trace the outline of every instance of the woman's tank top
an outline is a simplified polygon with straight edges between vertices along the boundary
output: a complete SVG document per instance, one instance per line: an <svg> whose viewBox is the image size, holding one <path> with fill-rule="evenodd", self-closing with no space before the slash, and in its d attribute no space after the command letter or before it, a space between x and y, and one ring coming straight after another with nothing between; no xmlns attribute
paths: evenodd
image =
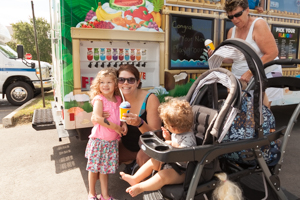
<svg viewBox="0 0 300 200"><path fill-rule="evenodd" d="M238 78L240 78L245 72L249 70L246 60L241 60L243 61L235 61L232 65L232 73ZM247 36L245 41L247 42L253 47L260 58L264 55L261 51L257 44L253 39L252 37L253 33L254 26L257 20L264 19L262 18L256 18L251 25ZM236 25L235 27L234 25L231 38L235 38Z"/></svg>

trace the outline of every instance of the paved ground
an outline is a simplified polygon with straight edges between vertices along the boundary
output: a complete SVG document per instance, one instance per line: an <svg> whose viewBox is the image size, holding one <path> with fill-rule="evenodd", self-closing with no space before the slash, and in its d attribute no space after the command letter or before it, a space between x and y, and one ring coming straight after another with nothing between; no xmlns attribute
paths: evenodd
<svg viewBox="0 0 300 200"><path fill-rule="evenodd" d="M18 106L14 106L9 103L6 99L7 98L3 99L2 100L2 95L0 92L1 97L0 98L0 125L1 129L3 127L2 122L2 118L3 118L7 115L14 111L14 110L18 108Z"/></svg>
<svg viewBox="0 0 300 200"><path fill-rule="evenodd" d="M6 129L0 127L0 175L1 179L0 184L0 199L10 200L19 199L27 200L50 199L62 199L66 200L83 199L87 199L88 184L87 173L85 169L86 161L84 157L84 152L87 141L80 141L74 137L72 138L65 138L59 143L56 130L35 131L30 124ZM298 199L295 197L300 197L300 169L298 165L300 162L299 154L300 150L300 122L295 127L290 139L282 169L281 178L281 183L286 190L296 196L291 200ZM118 174L110 176L110 183L109 190L116 199L127 200L139 200L143 197L132 198L124 191L129 185L123 181L119 180ZM290 107L283 109L278 108L274 109L274 114L282 118L276 122L279 124L285 123L288 118L287 116L294 107ZM120 169L124 169L122 165ZM98 183L97 188L100 188Z"/></svg>

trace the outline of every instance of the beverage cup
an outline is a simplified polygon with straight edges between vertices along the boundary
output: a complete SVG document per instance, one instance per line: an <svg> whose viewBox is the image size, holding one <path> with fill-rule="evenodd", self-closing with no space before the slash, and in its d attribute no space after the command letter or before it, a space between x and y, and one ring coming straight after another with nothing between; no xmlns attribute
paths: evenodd
<svg viewBox="0 0 300 200"><path fill-rule="evenodd" d="M208 39L206 41L205 39L205 44L206 48L213 50L215 50L214 44L213 44L212 40Z"/></svg>
<svg viewBox="0 0 300 200"><path fill-rule="evenodd" d="M123 121L124 123L125 120L121 118L125 116L123 114L128 112L130 109L131 108L123 108L119 107L120 109L120 121Z"/></svg>

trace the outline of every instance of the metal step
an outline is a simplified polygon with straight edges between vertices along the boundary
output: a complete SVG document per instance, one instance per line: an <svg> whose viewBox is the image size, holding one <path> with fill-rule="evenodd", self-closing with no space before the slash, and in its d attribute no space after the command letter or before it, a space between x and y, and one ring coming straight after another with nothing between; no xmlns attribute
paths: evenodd
<svg viewBox="0 0 300 200"><path fill-rule="evenodd" d="M143 195L143 200L164 200L164 199L161 193L159 192L161 191L151 191L149 192L144 192Z"/></svg>
<svg viewBox="0 0 300 200"><path fill-rule="evenodd" d="M38 109L34 110L34 112L32 122L32 127L36 130L41 130L54 129L56 128L55 123L53 119L52 112L53 111L49 108L50 109Z"/></svg>
<svg viewBox="0 0 300 200"><path fill-rule="evenodd" d="M62 141L62 138L69 137L78 136L76 129L70 130L65 130L64 125L62 121L61 117L58 113L62 112L59 110L57 106L56 106L54 101L51 102L52 110L52 114L56 127L59 139L59 141Z"/></svg>

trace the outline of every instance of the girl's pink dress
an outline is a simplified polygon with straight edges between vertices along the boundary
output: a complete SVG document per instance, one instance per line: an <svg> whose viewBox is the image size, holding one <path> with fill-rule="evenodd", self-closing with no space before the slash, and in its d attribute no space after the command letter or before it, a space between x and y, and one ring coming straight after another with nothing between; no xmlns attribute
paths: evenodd
<svg viewBox="0 0 300 200"><path fill-rule="evenodd" d="M98 124L95 124L89 137L90 138L87 145L85 156L88 160L86 170L96 173L99 172L103 174L108 174L115 173L118 167L119 154L118 151L118 141L120 137L114 130L102 126ZM116 124L120 125L119 112L119 106L121 102L121 98L116 95L117 103L109 101L102 95L98 95L91 101L93 106L96 100L101 100L103 103L103 111L109 112L110 116L107 120Z"/></svg>

